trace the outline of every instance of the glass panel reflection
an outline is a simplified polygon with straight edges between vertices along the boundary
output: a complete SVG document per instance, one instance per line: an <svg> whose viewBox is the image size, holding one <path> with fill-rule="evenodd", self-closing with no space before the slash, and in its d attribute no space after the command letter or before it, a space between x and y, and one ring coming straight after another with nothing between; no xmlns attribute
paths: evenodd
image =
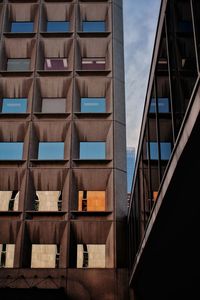
<svg viewBox="0 0 200 300"><path fill-rule="evenodd" d="M171 143L169 142L161 142L160 144L160 148L161 160L169 160L169 157L170 159L172 149L171 148ZM153 160L158 160L158 143L156 142L150 142L150 159ZM148 148L147 149L147 155L148 153ZM147 147L148 147L148 143L147 142ZM147 156L148 158L148 155Z"/></svg>
<svg viewBox="0 0 200 300"><path fill-rule="evenodd" d="M104 142L80 142L80 159L105 159L106 157L106 143Z"/></svg>
<svg viewBox="0 0 200 300"><path fill-rule="evenodd" d="M64 159L64 142L40 142L39 144L38 159L41 160L60 160Z"/></svg>
<svg viewBox="0 0 200 300"><path fill-rule="evenodd" d="M34 23L32 22L12 22L11 27L11 32L14 33L29 33L34 32Z"/></svg>
<svg viewBox="0 0 200 300"><path fill-rule="evenodd" d="M82 24L82 28L83 32L105 32L106 30L105 22L103 21L83 21Z"/></svg>
<svg viewBox="0 0 200 300"><path fill-rule="evenodd" d="M22 160L23 152L23 142L0 142L0 160Z"/></svg>
<svg viewBox="0 0 200 300"><path fill-rule="evenodd" d="M70 28L70 23L67 21L48 21L47 23L47 27L46 31L49 32L69 32Z"/></svg>
<svg viewBox="0 0 200 300"><path fill-rule="evenodd" d="M92 97L88 98L81 98L81 112L86 113L91 113L89 112L97 113L101 113L106 112L106 102L105 98L95 98Z"/></svg>
<svg viewBox="0 0 200 300"><path fill-rule="evenodd" d="M169 105L169 99L167 98L158 98L157 100L158 102L158 112L161 113L168 113L170 112ZM150 106L149 111L151 113L156 113L156 99L152 97Z"/></svg>
<svg viewBox="0 0 200 300"><path fill-rule="evenodd" d="M7 71L29 71L30 69L30 59L21 58L19 59L8 59L7 64Z"/></svg>
<svg viewBox="0 0 200 300"><path fill-rule="evenodd" d="M3 98L2 113L25 113L27 110L27 99L25 98Z"/></svg>

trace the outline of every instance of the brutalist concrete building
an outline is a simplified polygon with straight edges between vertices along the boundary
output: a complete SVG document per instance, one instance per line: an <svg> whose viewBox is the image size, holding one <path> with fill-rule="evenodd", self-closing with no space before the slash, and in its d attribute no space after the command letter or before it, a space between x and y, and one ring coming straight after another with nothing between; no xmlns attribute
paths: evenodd
<svg viewBox="0 0 200 300"><path fill-rule="evenodd" d="M150 299L158 300L181 299L194 299L199 297L199 265L200 261L199 234L199 214L200 210L199 193L200 145L199 141L200 131L200 2L196 0L162 0L161 6L147 93L139 144L128 220L129 228L129 283L131 291L131 299L143 300Z"/></svg>
<svg viewBox="0 0 200 300"><path fill-rule="evenodd" d="M0 294L7 299L12 296L16 299L31 299L43 295L51 299L58 297L65 299L127 299L127 277L126 262L127 256L125 219L127 214L126 191L126 157L123 46L122 0L101 0L95 1L73 0L69 1L35 0L30 1L6 0L0 2L0 186Z"/></svg>

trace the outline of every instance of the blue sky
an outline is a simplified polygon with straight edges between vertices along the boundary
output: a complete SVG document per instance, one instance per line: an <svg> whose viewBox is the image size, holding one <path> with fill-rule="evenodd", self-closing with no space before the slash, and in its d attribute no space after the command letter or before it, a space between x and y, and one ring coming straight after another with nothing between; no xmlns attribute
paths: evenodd
<svg viewBox="0 0 200 300"><path fill-rule="evenodd" d="M127 145L137 148L144 104L151 60L155 36L160 4L160 0L124 0L124 32L125 66L126 94L126 109L127 141Z"/></svg>

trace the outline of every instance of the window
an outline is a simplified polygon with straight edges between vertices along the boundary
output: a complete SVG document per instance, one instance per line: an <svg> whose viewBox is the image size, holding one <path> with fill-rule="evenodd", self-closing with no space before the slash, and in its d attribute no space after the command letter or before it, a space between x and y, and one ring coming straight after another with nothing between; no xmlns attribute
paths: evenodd
<svg viewBox="0 0 200 300"><path fill-rule="evenodd" d="M67 21L48 21L47 24L47 32L69 32L70 28L70 23Z"/></svg>
<svg viewBox="0 0 200 300"><path fill-rule="evenodd" d="M15 245L13 244L0 244L0 268L13 268L14 264L14 259Z"/></svg>
<svg viewBox="0 0 200 300"><path fill-rule="evenodd" d="M29 33L34 32L34 22L12 22L11 25L11 32L14 33Z"/></svg>
<svg viewBox="0 0 200 300"><path fill-rule="evenodd" d="M104 142L80 142L80 159L105 159L106 157L106 143Z"/></svg>
<svg viewBox="0 0 200 300"><path fill-rule="evenodd" d="M90 244L78 244L77 247L77 268L105 268L105 245L103 244L96 245Z"/></svg>
<svg viewBox="0 0 200 300"><path fill-rule="evenodd" d="M160 145L161 156L161 160L169 160L169 157L170 159L172 149L171 148L171 143L169 142L161 142Z"/></svg>
<svg viewBox="0 0 200 300"><path fill-rule="evenodd" d="M38 159L41 160L60 160L64 159L64 143L62 142L40 142L39 145Z"/></svg>
<svg viewBox="0 0 200 300"><path fill-rule="evenodd" d="M31 264L31 268L56 268L57 265L58 267L58 251L59 249L56 244L33 244L32 247Z"/></svg>
<svg viewBox="0 0 200 300"><path fill-rule="evenodd" d="M27 99L25 98L3 98L2 109L2 113L25 113L27 110Z"/></svg>
<svg viewBox="0 0 200 300"><path fill-rule="evenodd" d="M156 201L156 199L157 201L158 191L153 191L153 201Z"/></svg>
<svg viewBox="0 0 200 300"><path fill-rule="evenodd" d="M168 68L168 63L167 58L163 57L159 57L161 58L158 58L157 65L158 69L167 70Z"/></svg>
<svg viewBox="0 0 200 300"><path fill-rule="evenodd" d="M62 205L62 195L60 191L36 191L35 205L34 208L35 211L61 211Z"/></svg>
<svg viewBox="0 0 200 300"><path fill-rule="evenodd" d="M51 71L58 70L56 71L60 71L67 70L68 69L68 65L67 58L45 58L44 66L44 70Z"/></svg>
<svg viewBox="0 0 200 300"><path fill-rule="evenodd" d="M82 28L83 32L105 32L106 30L105 22L103 21L83 21L82 24Z"/></svg>
<svg viewBox="0 0 200 300"><path fill-rule="evenodd" d="M105 191L88 191L84 190L86 191L79 191L78 196L79 199L78 208L79 211L105 211Z"/></svg>
<svg viewBox="0 0 200 300"><path fill-rule="evenodd" d="M178 32L192 32L193 30L192 21L188 20L180 20L178 23Z"/></svg>
<svg viewBox="0 0 200 300"><path fill-rule="evenodd" d="M158 112L161 113L168 113L170 112L169 105L169 99L167 98L158 98L157 100L158 102ZM152 97L149 111L151 113L155 113L156 111L156 99Z"/></svg>
<svg viewBox="0 0 200 300"><path fill-rule="evenodd" d="M89 112L96 113L101 113L106 112L106 99L104 98L95 98L92 97L88 98L81 98L81 112L86 113L91 113Z"/></svg>
<svg viewBox="0 0 200 300"><path fill-rule="evenodd" d="M169 160L171 153L171 143L169 142L161 142L160 145L161 160ZM158 143L156 142L150 142L150 159L153 160L158 160ZM147 149L147 154L148 152L148 148ZM148 146L148 144L146 145ZM148 155L147 156L148 158Z"/></svg>
<svg viewBox="0 0 200 300"><path fill-rule="evenodd" d="M60 245L56 245L56 249L57 249L56 253L55 262L55 268L59 268L60 254Z"/></svg>
<svg viewBox="0 0 200 300"><path fill-rule="evenodd" d="M12 191L0 191L0 211L16 211L18 210L19 198L19 191L15 191L16 190Z"/></svg>
<svg viewBox="0 0 200 300"><path fill-rule="evenodd" d="M23 58L20 58L16 59L8 59L7 64L7 71L29 71L30 69L30 59Z"/></svg>
<svg viewBox="0 0 200 300"><path fill-rule="evenodd" d="M65 113L66 99L64 98L43 98L42 103L42 112L45 113Z"/></svg>
<svg viewBox="0 0 200 300"><path fill-rule="evenodd" d="M82 58L82 69L85 70L105 70L105 58Z"/></svg>
<svg viewBox="0 0 200 300"><path fill-rule="evenodd" d="M23 152L23 142L0 142L0 160L22 160Z"/></svg>

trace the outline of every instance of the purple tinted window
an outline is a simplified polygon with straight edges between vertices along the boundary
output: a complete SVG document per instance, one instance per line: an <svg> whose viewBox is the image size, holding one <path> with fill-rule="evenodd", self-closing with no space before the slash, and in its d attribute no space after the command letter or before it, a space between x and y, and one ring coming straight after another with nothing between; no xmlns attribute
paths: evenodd
<svg viewBox="0 0 200 300"><path fill-rule="evenodd" d="M67 58L46 58L45 61L44 66L44 70L50 71L53 70L66 70L68 69L68 65Z"/></svg>
<svg viewBox="0 0 200 300"><path fill-rule="evenodd" d="M105 58L82 58L82 69L85 70L105 70Z"/></svg>

